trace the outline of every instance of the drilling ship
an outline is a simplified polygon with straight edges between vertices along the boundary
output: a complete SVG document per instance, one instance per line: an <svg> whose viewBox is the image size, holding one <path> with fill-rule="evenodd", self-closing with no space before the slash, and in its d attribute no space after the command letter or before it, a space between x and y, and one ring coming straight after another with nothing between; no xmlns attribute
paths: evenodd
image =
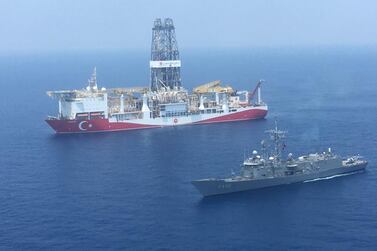
<svg viewBox="0 0 377 251"><path fill-rule="evenodd" d="M98 88L96 67L85 89L78 90L47 91L47 95L58 100L58 115L47 117L46 122L58 133L80 133L114 131L153 128L194 124L203 124L258 119L264 118L267 114L268 108L261 98L261 87L263 80L258 81L253 91L238 91L227 85L223 85L219 80L200 85L190 92L182 86L180 73L181 63L172 19L166 18L163 23L161 19L156 19L152 31L152 46L151 59L149 64L151 76L149 87L114 88Z"/></svg>
<svg viewBox="0 0 377 251"><path fill-rule="evenodd" d="M199 191L204 196L218 195L257 189L293 183L315 181L323 179L357 173L364 170L367 166L368 162L358 155L344 158L338 155L334 154L330 147L326 152L318 153L312 153L295 158L290 152L285 160L282 157L282 153L286 145L284 142L286 131L279 130L276 124L275 128L266 132L270 134L272 143L269 148L265 141L261 141L261 155L254 149L250 157L246 158L241 166L241 172L237 175L233 173L231 177L223 178L210 178L192 181L192 183Z"/></svg>

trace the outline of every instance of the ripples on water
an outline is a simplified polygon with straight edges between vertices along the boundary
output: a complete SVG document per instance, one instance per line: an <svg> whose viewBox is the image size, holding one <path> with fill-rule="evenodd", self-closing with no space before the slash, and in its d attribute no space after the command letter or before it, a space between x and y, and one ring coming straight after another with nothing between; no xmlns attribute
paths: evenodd
<svg viewBox="0 0 377 251"><path fill-rule="evenodd" d="M148 82L148 53L122 53L4 56L0 58L1 109L0 178L0 246L4 249L128 249L222 249L246 250L259 249L373 249L376 245L377 203L375 199L376 183L376 127L377 55L376 51L315 51L217 52L202 55L193 52L183 54L183 81L188 88L207 81L221 79L238 89L251 88L260 77L268 81L263 89L263 97L271 108L267 120L123 132L82 135L54 135L43 120L47 114L56 114L57 105L44 94L47 89L82 88L93 66L97 66L100 86L133 86ZM203 199L190 183L192 179L230 175L231 169L238 170L245 152L250 152L253 146L259 147L264 131L273 126L273 117L278 117L280 126L289 131L288 149L296 155L312 151L322 151L330 145L335 152L346 155L359 153L367 158L370 163L365 173L315 182L285 186ZM197 65L200 61L212 63L208 65Z"/></svg>

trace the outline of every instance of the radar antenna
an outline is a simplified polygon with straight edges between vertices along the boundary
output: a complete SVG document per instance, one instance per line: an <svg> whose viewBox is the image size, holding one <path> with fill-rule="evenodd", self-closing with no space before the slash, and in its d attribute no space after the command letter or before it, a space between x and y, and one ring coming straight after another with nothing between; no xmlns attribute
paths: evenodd
<svg viewBox="0 0 377 251"><path fill-rule="evenodd" d="M87 89L90 90L96 90L98 89L97 84L96 71L96 67L94 67L94 69L90 79L88 81L88 85Z"/></svg>
<svg viewBox="0 0 377 251"><path fill-rule="evenodd" d="M277 122L276 118L275 121L275 129L267 130L266 133L270 134L270 138L273 142L275 147L274 151L275 159L281 159L281 156L283 151L286 146L284 140L286 137L287 131L283 131L278 129Z"/></svg>

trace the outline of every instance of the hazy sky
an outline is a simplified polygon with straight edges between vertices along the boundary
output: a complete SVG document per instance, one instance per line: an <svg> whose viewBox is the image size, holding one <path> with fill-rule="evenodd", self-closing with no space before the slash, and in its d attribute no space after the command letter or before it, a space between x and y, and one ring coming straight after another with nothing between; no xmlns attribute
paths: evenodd
<svg viewBox="0 0 377 251"><path fill-rule="evenodd" d="M180 48L203 47L238 47L323 46L373 46L377 45L377 1L373 0L348 1L344 0L314 0L310 1L298 0L254 0L247 1L235 0L231 1L213 0L155 0L151 1L141 0L128 1L124 0L23 0L0 0L0 51L25 51L87 49L106 49L129 48L150 49L151 29L155 17L173 17Z"/></svg>

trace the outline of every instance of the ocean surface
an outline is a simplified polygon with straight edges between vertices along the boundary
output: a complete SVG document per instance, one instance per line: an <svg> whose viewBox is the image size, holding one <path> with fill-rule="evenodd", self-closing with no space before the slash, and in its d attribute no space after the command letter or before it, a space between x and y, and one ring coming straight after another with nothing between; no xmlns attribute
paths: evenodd
<svg viewBox="0 0 377 251"><path fill-rule="evenodd" d="M267 81L262 90L263 100L269 104L270 112L265 120L106 133L79 135L55 135L44 121L46 116L57 114L57 102L45 95L46 90L77 89L85 87L94 65L97 69L99 87L117 87L149 85L148 51L121 51L2 54L0 60L0 250L9 250L241 250L377 250L377 236L377 53L375 49L352 48L328 49L205 50L181 50L183 85L189 89L199 84L218 79L239 89L252 89L260 78ZM276 117L282 129L288 130L287 150L296 156L314 151L323 151L329 147L341 155L362 154L369 162L367 171L359 174L313 182L283 186L204 199L189 182L194 179L226 176L239 169L245 153L259 147L265 131L273 126Z"/></svg>

